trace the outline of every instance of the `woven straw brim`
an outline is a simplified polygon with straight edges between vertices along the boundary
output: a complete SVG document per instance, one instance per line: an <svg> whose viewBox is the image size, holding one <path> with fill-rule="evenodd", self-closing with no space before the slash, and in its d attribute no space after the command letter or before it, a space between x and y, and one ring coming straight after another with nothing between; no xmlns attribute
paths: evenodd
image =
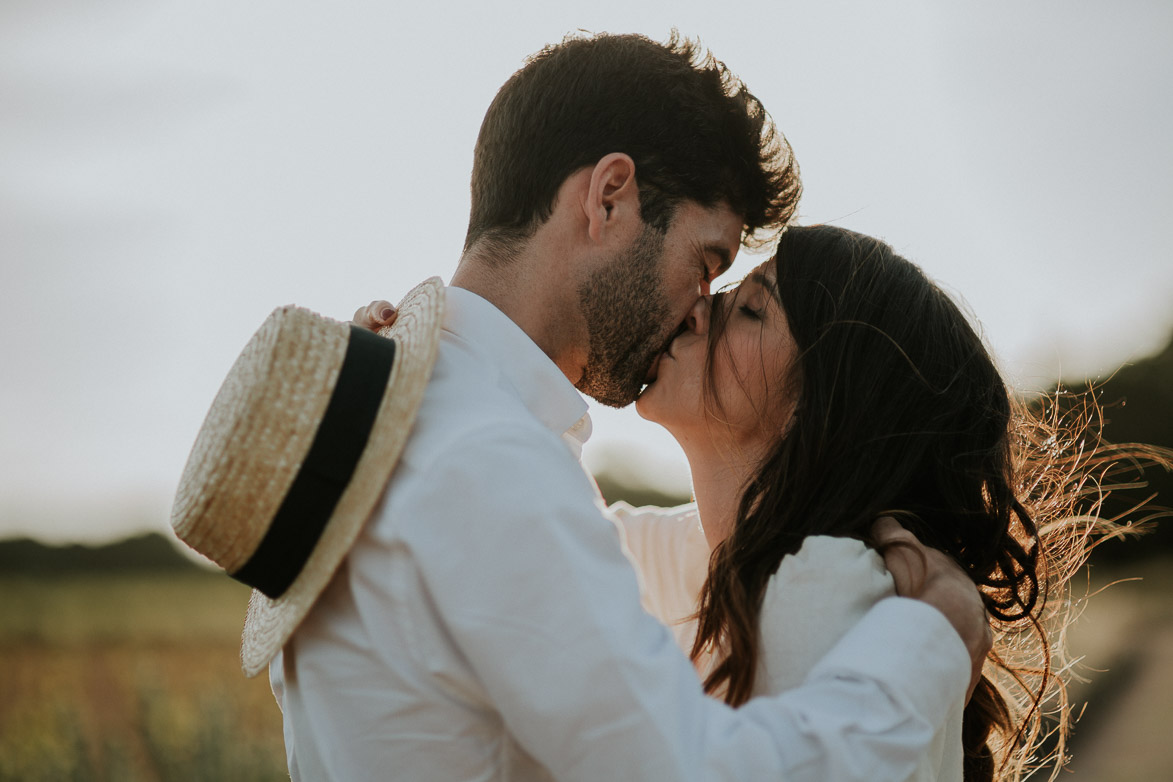
<svg viewBox="0 0 1173 782"><path fill-rule="evenodd" d="M353 544L380 498L409 435L434 365L443 311L443 287L439 278L432 278L411 291L399 305L399 315L394 325L380 333L397 341L397 351L386 394L378 412L367 447L322 536L298 578L279 599L273 600L257 590L252 593L242 636L241 663L246 676L252 677L264 669L293 633L328 583Z"/></svg>
<svg viewBox="0 0 1173 782"><path fill-rule="evenodd" d="M276 309L242 351L215 398L187 461L172 511L172 526L180 539L230 573L236 573L256 551L306 457L337 382L350 337L350 327L294 306ZM257 675L283 646L331 578L376 505L407 440L435 361L443 312L444 288L437 277L414 288L401 302L397 323L380 333L396 341L395 359L366 446L316 545L300 573L279 599L273 600L254 590L242 635L241 662L247 676Z"/></svg>

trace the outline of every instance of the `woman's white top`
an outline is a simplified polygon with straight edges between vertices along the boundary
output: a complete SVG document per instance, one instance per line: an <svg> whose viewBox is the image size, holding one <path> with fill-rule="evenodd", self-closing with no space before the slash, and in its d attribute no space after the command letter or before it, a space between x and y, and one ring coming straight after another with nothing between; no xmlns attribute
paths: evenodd
<svg viewBox="0 0 1173 782"><path fill-rule="evenodd" d="M801 685L811 669L877 601L895 594L894 583L880 556L857 539L811 536L796 554L785 557L768 585L761 610L761 648L753 695L778 694ZM697 625L692 618L706 576L709 550L694 503L674 509L638 508L619 502L610 508L621 528L630 557L639 574L645 609L668 626L685 652L690 652ZM958 702L937 730L927 756L908 779L912 782L960 782L962 778L962 702Z"/></svg>

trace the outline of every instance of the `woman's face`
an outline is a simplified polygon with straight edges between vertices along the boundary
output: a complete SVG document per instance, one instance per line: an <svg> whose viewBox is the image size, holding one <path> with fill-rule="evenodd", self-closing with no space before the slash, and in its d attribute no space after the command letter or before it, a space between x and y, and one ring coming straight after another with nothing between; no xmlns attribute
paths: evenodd
<svg viewBox="0 0 1173 782"><path fill-rule="evenodd" d="M762 448L771 446L784 431L793 411L794 401L787 375L796 354L796 346L775 292L776 268L772 259L758 267L734 290L721 295L724 326L712 355L712 368L708 367L711 300L707 297L697 303L687 320L688 329L676 337L654 368L655 379L635 403L640 416L665 426L686 449L691 444L709 443L720 446L736 446L756 456ZM706 399L703 379L711 371L713 398Z"/></svg>

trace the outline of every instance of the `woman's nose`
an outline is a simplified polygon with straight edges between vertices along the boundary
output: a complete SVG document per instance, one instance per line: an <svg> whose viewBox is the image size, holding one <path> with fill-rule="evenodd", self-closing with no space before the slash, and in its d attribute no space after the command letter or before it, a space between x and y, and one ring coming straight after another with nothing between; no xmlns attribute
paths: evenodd
<svg viewBox="0 0 1173 782"><path fill-rule="evenodd" d="M709 318L712 302L712 296L706 295L698 298L686 318L686 324L688 329L699 335L706 335L709 327Z"/></svg>

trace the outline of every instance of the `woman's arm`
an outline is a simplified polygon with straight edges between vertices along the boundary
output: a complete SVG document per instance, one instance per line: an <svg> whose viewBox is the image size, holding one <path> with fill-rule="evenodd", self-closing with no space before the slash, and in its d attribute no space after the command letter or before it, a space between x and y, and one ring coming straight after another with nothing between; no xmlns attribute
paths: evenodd
<svg viewBox="0 0 1173 782"><path fill-rule="evenodd" d="M775 695L800 687L818 663L877 603L896 594L893 579L880 555L859 540L814 535L807 538L799 552L784 559L769 584L762 604L759 666L755 678L754 695ZM936 731L930 747L908 782L961 782L963 752L961 734L963 703L959 701Z"/></svg>

